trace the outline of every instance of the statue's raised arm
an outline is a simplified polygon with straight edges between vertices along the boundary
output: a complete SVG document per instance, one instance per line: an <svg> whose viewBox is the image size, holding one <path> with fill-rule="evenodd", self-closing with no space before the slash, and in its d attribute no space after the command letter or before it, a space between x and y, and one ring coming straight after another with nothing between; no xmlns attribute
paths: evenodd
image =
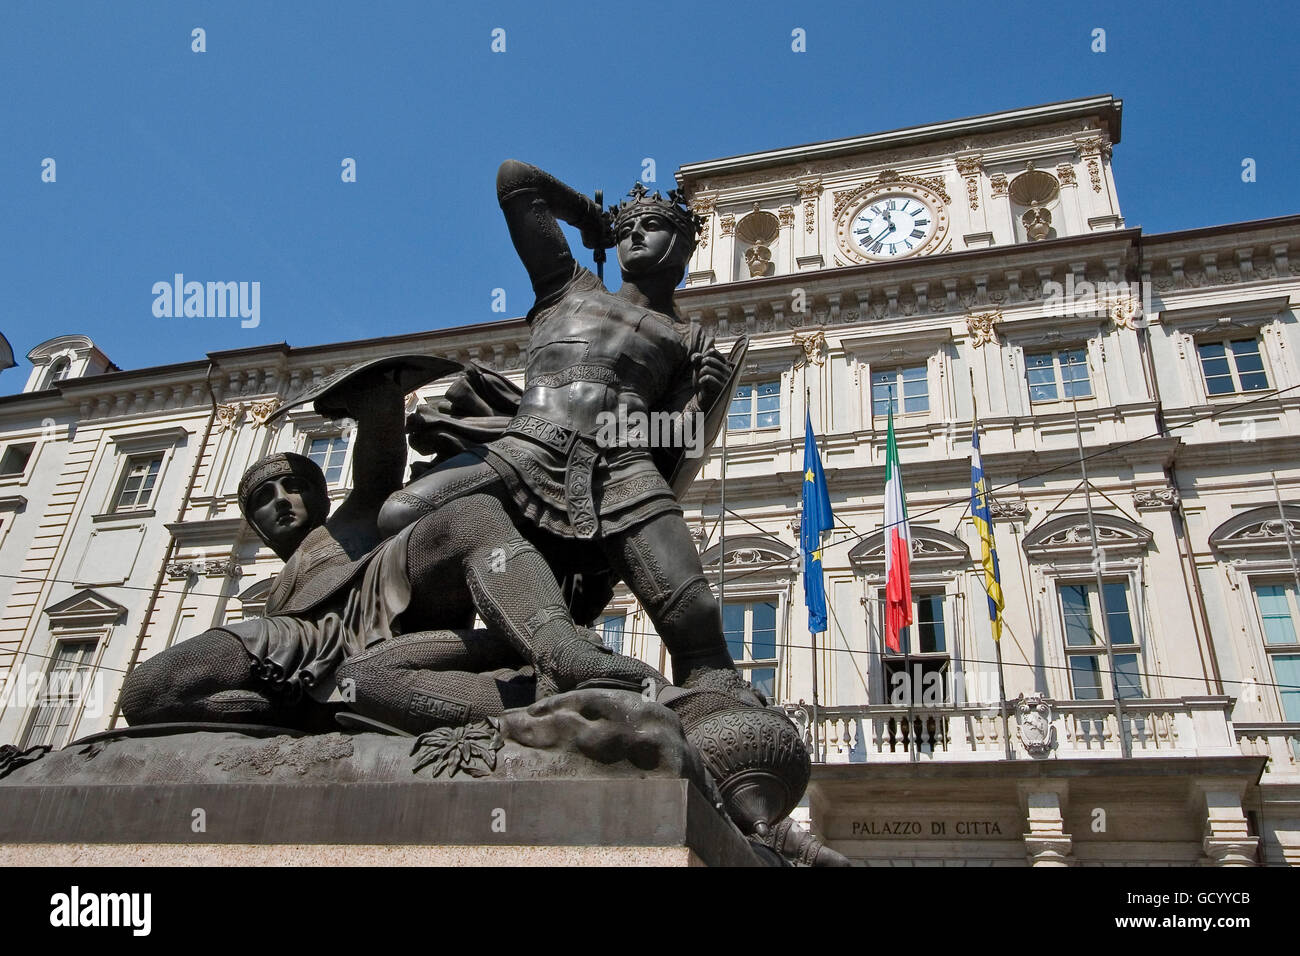
<svg viewBox="0 0 1300 956"><path fill-rule="evenodd" d="M603 210L592 200L537 167L509 158L499 166L497 177L497 193L516 251L528 272L538 301L542 301L561 287L573 276L575 261L557 220L562 220L580 230L585 246L594 249L611 247L615 242Z"/></svg>

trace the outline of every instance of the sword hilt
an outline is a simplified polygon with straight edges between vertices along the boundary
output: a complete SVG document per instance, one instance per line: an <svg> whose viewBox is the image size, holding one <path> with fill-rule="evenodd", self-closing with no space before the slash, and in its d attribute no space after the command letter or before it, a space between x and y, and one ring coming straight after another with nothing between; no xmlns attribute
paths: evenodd
<svg viewBox="0 0 1300 956"><path fill-rule="evenodd" d="M603 282L603 269L606 258L606 253L604 248L598 245L593 251L593 258L596 265L598 278ZM600 214L603 216L604 212L603 199L603 190L597 189L594 194L594 202Z"/></svg>

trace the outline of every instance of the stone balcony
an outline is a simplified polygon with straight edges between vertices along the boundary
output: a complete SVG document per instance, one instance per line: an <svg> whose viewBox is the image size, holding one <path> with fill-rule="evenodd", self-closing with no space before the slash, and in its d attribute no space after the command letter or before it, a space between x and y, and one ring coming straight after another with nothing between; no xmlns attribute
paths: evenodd
<svg viewBox="0 0 1300 956"><path fill-rule="evenodd" d="M816 762L828 764L861 763L925 763L1055 759L1268 756L1266 779L1299 776L1300 724L1233 725L1230 715L1235 700L1226 696L1123 700L1119 717L1113 701L1059 701L1036 697L1008 702L1005 722L996 705L913 708L890 705L818 707L814 721L808 704L786 704L782 708L802 727L811 750L816 733Z"/></svg>

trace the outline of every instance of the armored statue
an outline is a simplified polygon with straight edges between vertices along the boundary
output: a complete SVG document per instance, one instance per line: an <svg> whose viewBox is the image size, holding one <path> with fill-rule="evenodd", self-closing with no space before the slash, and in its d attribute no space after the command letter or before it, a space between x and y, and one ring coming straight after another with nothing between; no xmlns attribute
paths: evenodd
<svg viewBox="0 0 1300 956"><path fill-rule="evenodd" d="M725 643L719 610L660 457L640 441L603 442L598 432L610 419L650 413L697 417L714 406L734 371L710 340L681 320L672 299L694 247L700 222L674 190L667 199L637 184L626 201L608 211L538 168L509 159L498 170L497 193L516 249L532 281L537 299L527 315L530 335L522 396L502 434L483 444L469 444L391 496L380 513L380 528L390 535L430 514L463 509L468 495L482 513L508 514L551 565L594 578L623 579L646 610L671 656L673 680L684 688L712 689L751 706L763 703L736 670ZM510 582L538 580L532 568L522 565L496 577L471 574L471 585L494 623L535 666L540 692L565 691L587 681L636 677L621 658L601 657L580 635L566 607ZM616 294L574 259L556 217L579 228L585 245L597 250L616 245L624 283ZM416 450L438 449L444 423L440 417L415 415L407 426Z"/></svg>

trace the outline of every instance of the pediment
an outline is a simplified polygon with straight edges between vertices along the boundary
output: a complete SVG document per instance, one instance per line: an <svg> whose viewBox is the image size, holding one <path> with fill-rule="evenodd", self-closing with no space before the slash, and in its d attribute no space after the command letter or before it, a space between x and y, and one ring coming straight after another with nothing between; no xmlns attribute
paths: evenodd
<svg viewBox="0 0 1300 956"><path fill-rule="evenodd" d="M126 608L92 589L86 589L47 607L45 611L53 625L70 626L84 624L102 624L115 623L126 615Z"/></svg>
<svg viewBox="0 0 1300 956"><path fill-rule="evenodd" d="M1300 548L1300 506L1284 505L1280 511L1275 504L1242 511L1222 523L1210 534L1209 539L1212 548L1238 560L1253 557L1287 557L1289 525L1291 548Z"/></svg>
<svg viewBox="0 0 1300 956"><path fill-rule="evenodd" d="M1051 518L1025 534L1023 546L1027 554L1038 559L1082 558L1086 560L1091 558L1094 545L1087 512L1074 512ZM1093 524L1096 529L1096 546L1107 555L1134 556L1146 550L1152 541L1153 535L1147 528L1125 517L1111 514L1093 514Z"/></svg>
<svg viewBox="0 0 1300 956"><path fill-rule="evenodd" d="M912 544L910 566L914 572L956 570L968 564L971 560L969 549L961 539L950 533L937 528L920 525L911 525ZM872 573L884 573L886 535L883 529L864 538L849 553L850 562L856 569Z"/></svg>
<svg viewBox="0 0 1300 956"><path fill-rule="evenodd" d="M727 536L725 566L729 568L738 567L755 568L768 567L775 571L785 571L797 553L795 549L775 538L763 535ZM722 545L716 545L701 553L701 562L705 569L717 568Z"/></svg>

